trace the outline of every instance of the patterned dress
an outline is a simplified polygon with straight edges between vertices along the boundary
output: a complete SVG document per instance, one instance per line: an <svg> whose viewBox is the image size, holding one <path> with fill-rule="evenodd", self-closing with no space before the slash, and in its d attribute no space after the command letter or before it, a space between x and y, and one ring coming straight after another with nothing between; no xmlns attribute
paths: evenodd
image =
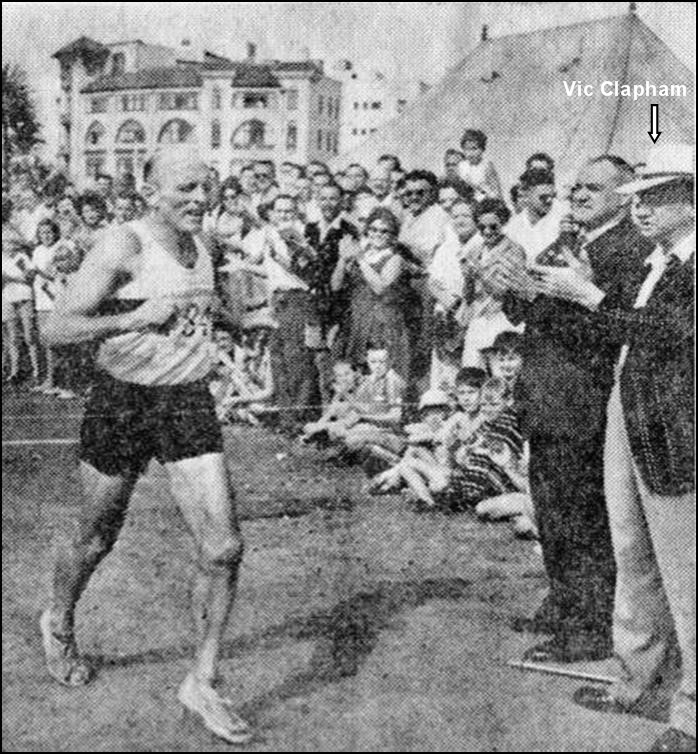
<svg viewBox="0 0 698 754"><path fill-rule="evenodd" d="M393 283L381 294L375 293L366 281L358 264L352 263L347 270L345 285L349 295L350 304L348 332L344 349L344 357L356 365L365 363L369 344L383 343L387 346L391 360L391 366L403 379L407 379L410 362L410 339L405 317L405 274L401 273ZM388 261L399 255L392 253L372 262L371 267L380 274Z"/></svg>

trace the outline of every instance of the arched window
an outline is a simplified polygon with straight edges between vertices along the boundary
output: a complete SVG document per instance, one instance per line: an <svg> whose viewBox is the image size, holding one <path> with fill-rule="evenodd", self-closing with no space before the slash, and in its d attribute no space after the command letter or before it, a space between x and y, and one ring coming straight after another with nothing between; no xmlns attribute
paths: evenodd
<svg viewBox="0 0 698 754"><path fill-rule="evenodd" d="M117 133L116 140L117 143L126 144L143 144L146 140L145 128L136 120L128 120L121 125Z"/></svg>
<svg viewBox="0 0 698 754"><path fill-rule="evenodd" d="M102 146L106 136L106 129L103 124L97 121L94 121L87 130L85 140L88 147L95 147Z"/></svg>
<svg viewBox="0 0 698 754"><path fill-rule="evenodd" d="M232 137L232 147L238 149L245 149L261 147L265 147L266 127L264 122L257 120L250 120L245 122L237 128Z"/></svg>
<svg viewBox="0 0 698 754"><path fill-rule="evenodd" d="M120 75L124 73L125 69L126 58L123 52L113 54L111 64L111 75L114 76Z"/></svg>
<svg viewBox="0 0 698 754"><path fill-rule="evenodd" d="M290 122L287 127L286 146L287 151L294 151L297 149L298 141L298 130L297 126L294 122Z"/></svg>
<svg viewBox="0 0 698 754"><path fill-rule="evenodd" d="M218 120L214 120L211 124L211 148L216 149L221 148L221 125Z"/></svg>
<svg viewBox="0 0 698 754"><path fill-rule="evenodd" d="M162 128L158 137L158 143L177 143L190 142L194 140L194 126L187 122L181 119L174 119L167 122Z"/></svg>

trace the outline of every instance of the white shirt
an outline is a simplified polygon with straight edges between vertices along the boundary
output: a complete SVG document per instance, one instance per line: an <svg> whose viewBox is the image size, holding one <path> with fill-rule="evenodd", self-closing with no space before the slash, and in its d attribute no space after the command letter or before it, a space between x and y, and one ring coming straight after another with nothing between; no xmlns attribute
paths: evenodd
<svg viewBox="0 0 698 754"><path fill-rule="evenodd" d="M512 217L503 230L508 237L525 249L528 266L534 263L539 254L556 241L560 233L560 222L567 209L564 203L555 201L547 215L541 218L536 223L532 222L527 209Z"/></svg>
<svg viewBox="0 0 698 754"><path fill-rule="evenodd" d="M434 204L417 216L406 213L402 224L399 241L408 247L413 254L422 262L431 277L444 291L446 295L455 298L462 292L463 280L460 263L461 245L449 215L440 205Z"/></svg>
<svg viewBox="0 0 698 754"><path fill-rule="evenodd" d="M287 245L276 228L270 225L251 231L243 240L243 250L246 257L253 263L259 263L263 266L267 279L269 291L286 290L308 290L307 285L299 278L289 271L291 260ZM298 232L302 235L302 226L298 223Z"/></svg>
<svg viewBox="0 0 698 754"><path fill-rule="evenodd" d="M31 301L33 297L33 291L31 285L25 282L20 282L20 280L25 279L28 272L32 269L33 265L29 256L25 252L21 251L11 256L5 253L2 254L2 264L3 278L6 276L13 279L3 283L2 290L2 298L4 303L18 303L26 301Z"/></svg>
<svg viewBox="0 0 698 754"><path fill-rule="evenodd" d="M36 241L38 225L44 219L53 217L53 211L44 204L39 204L32 210L19 210L13 219L14 224L28 242L33 245Z"/></svg>
<svg viewBox="0 0 698 754"><path fill-rule="evenodd" d="M696 245L695 232L693 232L675 246L667 253L659 244L647 258L644 264L649 266L650 270L639 291L634 305L635 309L645 308L653 292L665 272L669 255L675 255L683 265L693 253ZM619 376L627 357L629 347L626 343L622 348L617 369L617 376Z"/></svg>
<svg viewBox="0 0 698 754"><path fill-rule="evenodd" d="M55 266L55 258L58 251L66 247L74 249L74 245L71 241L61 239L49 247L40 244L33 252L32 261L34 268L42 274L36 275L33 282L35 306L36 311L50 311L54 309L54 301L58 292L64 287L61 276L57 276Z"/></svg>
<svg viewBox="0 0 698 754"><path fill-rule="evenodd" d="M137 267L126 284L113 294L114 306L151 299L169 300L177 308L172 323L161 328L125 333L109 337L101 342L97 358L99 366L117 380L144 385L174 385L195 382L207 378L213 366L216 348L211 339L212 322L215 299L213 265L208 251L199 237L193 237L198 254L193 268L184 268L154 235L148 220L137 220L125 225L138 235L141 246Z"/></svg>
<svg viewBox="0 0 698 754"><path fill-rule="evenodd" d="M458 167L458 173L461 179L470 185L475 190L475 199L479 201L487 197L499 198L499 194L487 185L488 174L490 171L496 175L496 170L490 161L484 153L481 160L478 164L474 165L466 160L461 161Z"/></svg>

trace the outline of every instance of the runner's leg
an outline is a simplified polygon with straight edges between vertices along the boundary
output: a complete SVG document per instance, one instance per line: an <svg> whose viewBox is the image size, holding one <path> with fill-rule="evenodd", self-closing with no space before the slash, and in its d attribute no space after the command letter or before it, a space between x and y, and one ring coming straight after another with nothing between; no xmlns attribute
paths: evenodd
<svg viewBox="0 0 698 754"><path fill-rule="evenodd" d="M59 555L54 574L54 592L51 610L53 631L65 637L72 637L74 633L74 618L76 605L90 578L103 558L110 552L122 527L131 493L137 477L106 476L84 461L79 464L83 491L83 508L76 523L76 529L70 543Z"/></svg>
<svg viewBox="0 0 698 754"><path fill-rule="evenodd" d="M212 453L165 464L169 476L172 493L181 510L195 541L197 552L197 565L193 597L193 611L198 644L193 673L200 682L209 685L215 681L220 653L220 646L235 595L239 568L242 557L243 543L236 519L232 490L229 482L223 454Z"/></svg>
<svg viewBox="0 0 698 754"><path fill-rule="evenodd" d="M193 609L198 643L194 666L179 687L178 699L186 708L200 716L208 729L216 735L231 743L240 744L248 742L253 736L249 724L233 712L233 702L219 695L214 687L220 658L221 644L235 595L243 547L242 539L236 520L232 494L222 453L209 453L197 457L166 463L173 494L195 539L198 555L193 597Z"/></svg>

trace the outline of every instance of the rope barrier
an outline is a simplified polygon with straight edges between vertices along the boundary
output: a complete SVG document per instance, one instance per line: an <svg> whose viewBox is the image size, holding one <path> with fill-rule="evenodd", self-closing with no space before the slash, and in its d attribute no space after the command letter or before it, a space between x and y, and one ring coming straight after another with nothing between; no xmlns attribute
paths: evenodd
<svg viewBox="0 0 698 754"><path fill-rule="evenodd" d="M78 444L79 440L78 438L38 438L34 439L6 440L2 440L2 447L23 447L39 445L69 446Z"/></svg>
<svg viewBox="0 0 698 754"><path fill-rule="evenodd" d="M64 414L45 414L41 413L23 414L9 414L3 411L3 425L7 426L13 420L49 421L54 420L66 420L70 419L81 420L89 416L83 412ZM233 404L232 409L245 408L251 404L256 404L261 406L259 413L265 413L310 410L324 410L327 406L323 404L293 404L289 406L281 406L265 405L252 399L248 402ZM388 408L400 407L405 408L412 408L417 407L418 403L381 403L381 406ZM181 415L189 415L208 414L208 410L200 409L190 410L182 409L176 412ZM89 417L115 418L122 415L121 413L90 413Z"/></svg>

